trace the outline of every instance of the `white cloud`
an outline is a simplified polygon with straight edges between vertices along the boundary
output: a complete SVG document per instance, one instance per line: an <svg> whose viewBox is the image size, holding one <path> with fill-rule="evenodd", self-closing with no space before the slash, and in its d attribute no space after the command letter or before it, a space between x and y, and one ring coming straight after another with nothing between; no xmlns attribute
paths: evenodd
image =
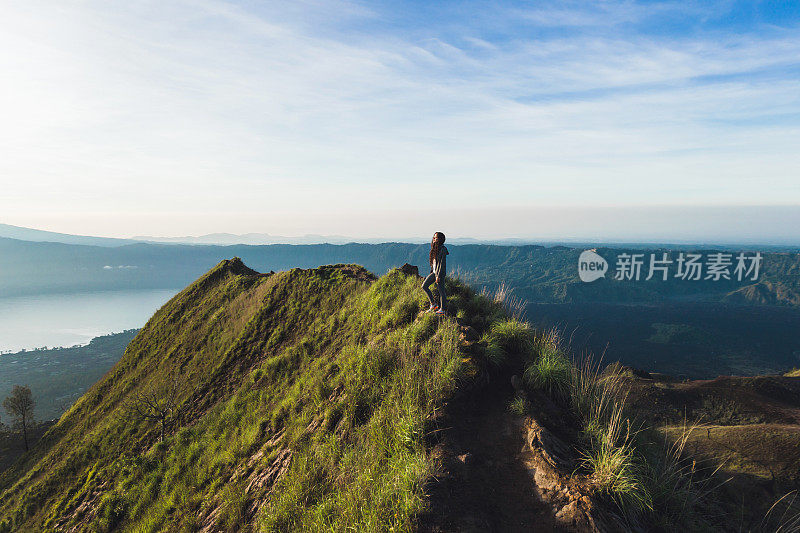
<svg viewBox="0 0 800 533"><path fill-rule="evenodd" d="M800 81L783 71L797 67L800 39L796 31L661 38L614 28L655 14L627 1L526 12L526 23L544 29L563 26L589 29L568 35L530 32L492 43L474 23L465 23L456 39L431 24L425 35L371 28L392 15L350 3L263 4L256 12L225 2L66 3L36 0L11 5L0 24L0 114L7 118L0 126L0 210L11 224L108 216L111 221L102 229L83 227L82 233L143 234L128 214L159 218L160 234L181 233L156 213L183 213L194 220L213 217L220 232L242 226L236 214L279 211L300 221L316 211L339 213L444 202L462 208L556 204L721 202L800 203L798 142L800 138ZM519 12L510 9L492 23L502 25ZM656 14L678 10L683 3L659 6ZM703 4L688 4L688 9L702 12ZM601 21L611 30L595 30Z"/></svg>

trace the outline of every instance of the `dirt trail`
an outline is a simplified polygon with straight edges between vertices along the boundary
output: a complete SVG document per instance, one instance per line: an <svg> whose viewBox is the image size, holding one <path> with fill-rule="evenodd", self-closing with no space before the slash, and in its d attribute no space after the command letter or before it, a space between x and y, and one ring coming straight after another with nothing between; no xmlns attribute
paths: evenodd
<svg viewBox="0 0 800 533"><path fill-rule="evenodd" d="M525 444L525 431L521 418L509 412L507 407L514 390L509 386L494 388L459 400L450 406L446 419L440 422L439 441L434 451L441 460L442 471L426 490L430 496L430 510L421 518L419 530L426 532L538 532L563 531L556 526L551 507L540 501L532 473L526 466L530 459L531 451Z"/></svg>

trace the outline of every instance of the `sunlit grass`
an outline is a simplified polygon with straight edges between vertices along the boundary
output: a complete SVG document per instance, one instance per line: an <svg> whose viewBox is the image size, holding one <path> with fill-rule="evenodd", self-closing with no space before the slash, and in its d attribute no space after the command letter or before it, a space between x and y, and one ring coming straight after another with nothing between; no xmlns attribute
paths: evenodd
<svg viewBox="0 0 800 533"><path fill-rule="evenodd" d="M425 303L418 279L395 271L367 284L333 269L295 270L266 277L234 276L212 271L157 312L109 375L78 402L60 424L65 434L42 464L0 502L0 517L13 529L46 530L80 523L82 529L130 531L195 530L208 524L227 531L411 531L425 501L422 488L432 469L423 443L429 420L468 376L464 365L475 365L462 353L456 321L419 313ZM147 421L131 419L121 406L124 397L139 388L163 379L175 368L182 377L179 399L181 412L192 413L197 397L214 399L191 424L175 424L162 443L155 442L158 429ZM495 305L456 281L448 281L452 299L471 311L471 320L481 334L500 316ZM252 473L268 469L291 451L288 467L271 486L248 490ZM96 512L77 517L73 511L95 493L103 493ZM507 325L495 338L506 339Z"/></svg>

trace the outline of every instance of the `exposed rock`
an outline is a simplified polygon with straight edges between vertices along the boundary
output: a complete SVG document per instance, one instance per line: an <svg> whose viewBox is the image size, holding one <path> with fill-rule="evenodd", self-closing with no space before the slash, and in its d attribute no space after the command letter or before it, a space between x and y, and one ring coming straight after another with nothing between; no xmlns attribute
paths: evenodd
<svg viewBox="0 0 800 533"><path fill-rule="evenodd" d="M231 477L229 482L233 483L244 479L247 484L245 488L245 494L248 500L247 513L250 518L254 517L259 508L263 503L275 484L289 469L293 455L290 449L282 449L266 468L259 467L265 456L266 445L248 459L246 467L239 468ZM210 502L206 511L201 513L199 518L200 526L199 533L214 533L224 531L218 524L222 506L217 502ZM283 430L269 442L277 442L283 437Z"/></svg>
<svg viewBox="0 0 800 533"><path fill-rule="evenodd" d="M251 469L259 462L264 458L265 454L265 448L263 447L253 455L249 458L246 464L247 469Z"/></svg>
<svg viewBox="0 0 800 533"><path fill-rule="evenodd" d="M274 435L271 439L266 442L266 446L275 446L282 438L285 432L285 429L282 429Z"/></svg>
<svg viewBox="0 0 800 533"><path fill-rule="evenodd" d="M405 263L398 269L403 273L407 275L411 275L419 278L419 270L417 266L409 264L410 263Z"/></svg>
<svg viewBox="0 0 800 533"><path fill-rule="evenodd" d="M283 449L273 461L268 468L260 472L256 471L250 476L250 482L245 489L245 492L250 495L268 486L272 486L279 479L283 476L290 466L293 455L291 449Z"/></svg>
<svg viewBox="0 0 800 533"><path fill-rule="evenodd" d="M109 486L106 481L98 486L92 492L84 494L79 503L70 514L66 515L57 522L55 529L58 531L66 531L69 533L77 533L81 531L85 531L88 523L95 517L99 508L98 504L101 497L106 491ZM78 523L67 529L66 524L73 519L79 519Z"/></svg>
<svg viewBox="0 0 800 533"><path fill-rule="evenodd" d="M574 473L574 462L571 456L571 451L567 444L531 416L524 421L527 432L526 442L532 453L532 458L527 466L533 473L537 490L542 501L552 506L556 520L565 530L583 533L595 533L617 530L600 517L601 512L594 502L593 484L584 476Z"/></svg>
<svg viewBox="0 0 800 533"><path fill-rule="evenodd" d="M373 281L377 279L375 275L362 266L355 264L340 264L324 265L315 270L324 271L333 271L335 270L351 278L361 281Z"/></svg>
<svg viewBox="0 0 800 533"><path fill-rule="evenodd" d="M462 342L469 344L476 342L479 338L477 331L469 325L463 325L459 327L460 331L460 337Z"/></svg>
<svg viewBox="0 0 800 533"><path fill-rule="evenodd" d="M324 419L322 415L319 415L313 419L308 425L304 431L308 434L313 434L321 425Z"/></svg>
<svg viewBox="0 0 800 533"><path fill-rule="evenodd" d="M568 458L570 453L568 446L551 432L542 426L534 419L530 418L528 422L527 435L527 443L533 449L538 449L550 465L556 468L563 468L568 469L573 467L573 463Z"/></svg>
<svg viewBox="0 0 800 533"><path fill-rule="evenodd" d="M338 401L342 398L346 396L343 384L336 387L337 388L332 391L328 398L328 402L332 404Z"/></svg>
<svg viewBox="0 0 800 533"><path fill-rule="evenodd" d="M220 514L221 514L221 506L215 506L202 520L202 526L199 530L199 533L210 533L220 531L216 524Z"/></svg>

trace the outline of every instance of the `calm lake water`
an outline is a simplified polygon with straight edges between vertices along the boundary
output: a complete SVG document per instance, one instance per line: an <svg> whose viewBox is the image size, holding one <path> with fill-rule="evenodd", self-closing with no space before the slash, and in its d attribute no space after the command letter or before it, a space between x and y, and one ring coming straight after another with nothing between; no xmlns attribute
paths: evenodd
<svg viewBox="0 0 800 533"><path fill-rule="evenodd" d="M114 291L0 298L0 352L15 351L40 347L72 346L86 343L97 336L143 326L153 313L181 289L158 289L154 290Z"/></svg>

